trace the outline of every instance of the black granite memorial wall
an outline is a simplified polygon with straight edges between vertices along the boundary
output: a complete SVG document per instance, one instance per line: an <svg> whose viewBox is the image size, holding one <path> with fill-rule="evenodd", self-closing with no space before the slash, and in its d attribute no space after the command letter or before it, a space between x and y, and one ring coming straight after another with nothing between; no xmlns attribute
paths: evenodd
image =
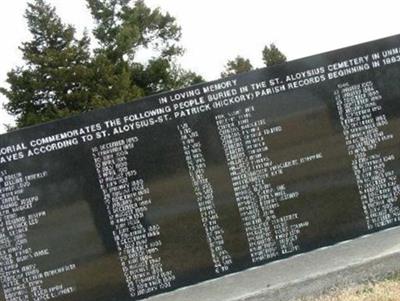
<svg viewBox="0 0 400 301"><path fill-rule="evenodd" d="M0 276L2 301L43 300L87 301L136 300L224 275L400 224L400 147L400 35L383 39L196 86L135 101L131 103L21 130L0 136Z"/></svg>

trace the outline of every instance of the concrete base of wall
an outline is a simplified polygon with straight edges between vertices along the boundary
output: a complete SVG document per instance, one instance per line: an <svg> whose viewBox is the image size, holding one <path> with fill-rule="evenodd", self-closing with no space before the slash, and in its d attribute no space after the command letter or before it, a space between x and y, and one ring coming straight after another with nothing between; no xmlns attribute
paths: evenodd
<svg viewBox="0 0 400 301"><path fill-rule="evenodd" d="M306 296L316 295L333 288L356 284L372 279L379 278L400 270L400 226L335 245L267 264L263 266L254 268L188 287L147 299L149 301L259 301L263 300L280 301L285 301Z"/></svg>

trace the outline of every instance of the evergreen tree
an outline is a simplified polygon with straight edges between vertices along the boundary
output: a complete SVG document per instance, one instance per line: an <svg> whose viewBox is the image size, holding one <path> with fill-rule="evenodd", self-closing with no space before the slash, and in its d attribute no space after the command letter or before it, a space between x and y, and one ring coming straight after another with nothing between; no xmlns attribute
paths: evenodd
<svg viewBox="0 0 400 301"><path fill-rule="evenodd" d="M221 74L222 78L233 75L236 75L244 72L248 72L254 69L249 59L246 59L238 55L235 59L228 61L223 72ZM287 60L286 56L272 43L272 44L265 46L262 52L262 57L266 67L268 67L286 62Z"/></svg>
<svg viewBox="0 0 400 301"><path fill-rule="evenodd" d="M80 39L75 38L75 30L72 26L63 24L53 8L42 0L37 0L29 4L25 15L32 38L29 42L24 42L20 48L23 53L23 58L26 63L23 67L16 68L9 72L7 81L12 87L8 90L1 88L0 92L6 95L9 100L5 107L10 114L17 116L16 123L18 128L63 117L86 110L90 102L90 93L88 87L88 80L91 76L91 71L88 65L90 60L89 47L89 40L86 34Z"/></svg>
<svg viewBox="0 0 400 301"><path fill-rule="evenodd" d="M203 80L198 75L184 70L176 64L176 59L183 54L182 48L178 45L181 35L181 28L176 24L176 20L169 13L164 14L158 9L153 10L146 6L143 0L138 0L132 5L130 0L87 0L91 12L96 22L94 34L99 42L100 47L95 50L96 58L101 60L105 64L112 66L116 75L129 77L131 93L122 96L122 101L127 101L137 96L148 95L192 84ZM136 54L142 49L151 49L156 54L145 64L136 61ZM118 95L113 99L120 99L122 95ZM122 91L118 88L115 92Z"/></svg>
<svg viewBox="0 0 400 301"><path fill-rule="evenodd" d="M285 55L277 48L275 44L272 43L272 44L265 46L262 53L263 59L265 66L269 67L275 65L281 64L287 61L287 59Z"/></svg>
<svg viewBox="0 0 400 301"><path fill-rule="evenodd" d="M253 70L253 67L249 59L246 59L238 55L235 59L228 61L225 67L225 70L221 73L221 77L227 77L232 75L236 75L241 73L246 72Z"/></svg>
<svg viewBox="0 0 400 301"><path fill-rule="evenodd" d="M33 0L28 5L25 16L32 36L31 40L22 44L21 48L25 65L14 69L8 73L9 89L1 88L0 90L9 100L5 107L10 114L16 116L17 127L23 127L52 120L111 105L131 101L139 97L200 82L202 78L194 73L180 68L176 61L183 51L178 44L182 31L172 16L157 9L152 10L141 0L136 1L126 0L87 0L87 4L96 23L93 34L99 46L91 53L90 48L90 40L87 34L78 39L74 27L63 23L56 13L55 9L44 0ZM147 63L137 62L137 52L144 49L151 49L154 55Z"/></svg>

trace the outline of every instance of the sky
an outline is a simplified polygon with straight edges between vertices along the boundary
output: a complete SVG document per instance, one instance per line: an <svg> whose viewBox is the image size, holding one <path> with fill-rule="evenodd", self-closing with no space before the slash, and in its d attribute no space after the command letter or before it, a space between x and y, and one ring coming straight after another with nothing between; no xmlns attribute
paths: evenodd
<svg viewBox="0 0 400 301"><path fill-rule="evenodd" d="M146 0L147 4L152 7L158 7L176 17L178 23L182 28L183 35L180 44L187 50L180 61L181 65L202 75L208 80L217 79L227 61L239 55L249 58L254 66L262 66L261 51L266 44L275 43L290 60L340 48L400 33L400 21L398 15L400 8L400 1L396 0L332 0L281 0L277 1L261 0L238 1L234 0ZM28 0L6 0L0 2L0 86L7 87L6 80L8 71L17 66L23 65L21 54L18 48L23 41L27 41L30 37L23 14ZM46 0L54 6L65 23L73 24L80 33L86 28L90 31L94 26L84 0ZM6 113L2 106L8 100L0 94L0 133L5 131L3 124L12 124L13 118Z"/></svg>

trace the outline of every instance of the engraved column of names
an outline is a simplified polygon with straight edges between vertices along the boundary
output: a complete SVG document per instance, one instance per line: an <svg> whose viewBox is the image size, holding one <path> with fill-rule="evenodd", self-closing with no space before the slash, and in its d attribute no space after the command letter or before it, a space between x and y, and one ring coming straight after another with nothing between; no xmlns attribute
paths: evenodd
<svg viewBox="0 0 400 301"><path fill-rule="evenodd" d="M157 255L161 242L158 238L160 234L160 227L156 225L146 225L146 219L145 215L151 202L149 189L145 187L144 180L140 178L136 170L128 168L128 155L138 141L137 137L121 140L101 145L93 148L93 155L97 170L100 185L103 192L105 202L119 254L122 267L131 296L139 296L170 287L175 277L171 271L164 271L161 259Z"/></svg>
<svg viewBox="0 0 400 301"><path fill-rule="evenodd" d="M281 132L283 128L279 126L263 130L266 126L266 119L251 121L253 117L254 107L248 108L216 116L217 125L226 156L233 184L236 199L245 228L248 240L251 258L253 262L257 262L276 257L280 253L285 254L298 251L299 247L297 243L301 229L308 226L309 222L296 223L295 220L299 218L297 213L279 217L275 213L281 202L297 198L300 194L296 192L288 192L284 184L275 187L268 183L269 178L283 174L285 169L310 161L322 158L320 153L300 159L296 159L276 165L266 154L268 149L264 136Z"/></svg>
<svg viewBox="0 0 400 301"><path fill-rule="evenodd" d="M39 250L33 250L29 245L28 235L29 229L39 224L40 220L48 214L43 210L39 211L35 210L35 206L40 200L38 195L27 195L26 189L34 185L35 181L48 177L48 173L45 171L33 174L25 175L21 173L10 174L6 171L0 171L0 273L0 277L6 301L24 301L31 300L36 301L51 300L61 296L69 294L75 291L75 287L68 287L61 284L46 288L44 286L45 280L59 274L76 269L76 264L69 264L45 271L41 271L35 263L35 259L49 255L50 251L47 248Z"/></svg>
<svg viewBox="0 0 400 301"><path fill-rule="evenodd" d="M392 134L385 134L380 128L388 124L386 116L382 111L382 107L378 103L382 98L379 91L375 89L371 81L353 85L345 84L335 91L335 96L338 110L349 155L353 157L352 164L353 170L356 178L364 212L366 218L368 229L375 229L391 224L400 220L400 208L396 204L400 191L400 187L398 183L397 178L393 170L388 170L385 163L395 160L394 154L384 156L377 151L378 144L395 138Z"/></svg>
<svg viewBox="0 0 400 301"><path fill-rule="evenodd" d="M213 189L205 173L206 167L206 163L201 148L201 144L198 138L198 132L191 129L187 123L178 126L186 160L200 212L203 225L207 238L216 273L227 272L232 262L231 256L225 248L223 235L224 231L218 223L219 217L215 207Z"/></svg>

